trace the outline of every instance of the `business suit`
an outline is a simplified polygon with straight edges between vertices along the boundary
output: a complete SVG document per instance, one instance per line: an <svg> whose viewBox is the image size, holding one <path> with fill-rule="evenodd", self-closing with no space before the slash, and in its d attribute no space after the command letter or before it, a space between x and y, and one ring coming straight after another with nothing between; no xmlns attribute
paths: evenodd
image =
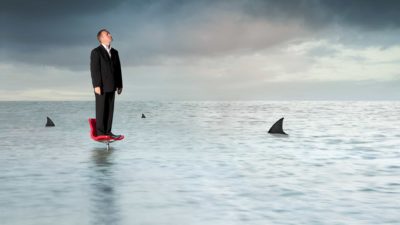
<svg viewBox="0 0 400 225"><path fill-rule="evenodd" d="M107 135L111 133L112 124L114 107L115 92L117 88L123 88L121 66L119 58L118 51L113 48L110 49L111 57L103 45L100 45L91 51L90 62L90 66L92 82L93 88L97 87L101 87L101 95L95 93L96 105L96 127L97 135Z"/></svg>

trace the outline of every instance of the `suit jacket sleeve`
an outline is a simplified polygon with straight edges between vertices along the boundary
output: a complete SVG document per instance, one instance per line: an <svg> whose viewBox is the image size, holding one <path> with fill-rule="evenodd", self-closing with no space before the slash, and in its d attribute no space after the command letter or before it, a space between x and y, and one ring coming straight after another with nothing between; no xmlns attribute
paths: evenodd
<svg viewBox="0 0 400 225"><path fill-rule="evenodd" d="M100 61L100 57L97 52L96 50L92 50L90 58L90 67L92 80L93 88L97 87L101 87L102 82L101 79L101 74Z"/></svg>
<svg viewBox="0 0 400 225"><path fill-rule="evenodd" d="M116 82L117 80L116 84L116 87L123 88L122 75L121 65L118 52L117 51L116 57L117 65Z"/></svg>

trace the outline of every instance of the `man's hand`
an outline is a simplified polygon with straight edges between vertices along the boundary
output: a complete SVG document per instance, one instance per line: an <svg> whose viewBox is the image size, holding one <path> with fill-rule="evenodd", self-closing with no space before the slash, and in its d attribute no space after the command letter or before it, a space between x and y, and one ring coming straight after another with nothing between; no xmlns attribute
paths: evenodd
<svg viewBox="0 0 400 225"><path fill-rule="evenodd" d="M101 95L101 88L99 87L95 87L94 91L95 91L96 94Z"/></svg>
<svg viewBox="0 0 400 225"><path fill-rule="evenodd" d="M122 88L117 88L117 92L119 96L122 92Z"/></svg>

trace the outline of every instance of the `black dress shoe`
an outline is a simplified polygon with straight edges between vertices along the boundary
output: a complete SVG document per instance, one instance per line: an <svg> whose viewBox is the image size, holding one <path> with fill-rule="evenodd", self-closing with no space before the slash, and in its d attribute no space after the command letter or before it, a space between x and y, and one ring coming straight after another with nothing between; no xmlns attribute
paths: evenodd
<svg viewBox="0 0 400 225"><path fill-rule="evenodd" d="M110 135L112 137L110 138L116 139L120 137L122 135L116 135L111 132L107 135Z"/></svg>

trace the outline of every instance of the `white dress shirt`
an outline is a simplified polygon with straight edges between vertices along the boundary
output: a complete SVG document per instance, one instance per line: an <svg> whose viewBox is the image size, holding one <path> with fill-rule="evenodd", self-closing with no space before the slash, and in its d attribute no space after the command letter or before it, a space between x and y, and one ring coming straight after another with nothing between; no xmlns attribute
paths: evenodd
<svg viewBox="0 0 400 225"><path fill-rule="evenodd" d="M105 44L102 43L102 44L107 51L111 59L111 51L110 53L111 49L111 45L110 44L108 48Z"/></svg>

